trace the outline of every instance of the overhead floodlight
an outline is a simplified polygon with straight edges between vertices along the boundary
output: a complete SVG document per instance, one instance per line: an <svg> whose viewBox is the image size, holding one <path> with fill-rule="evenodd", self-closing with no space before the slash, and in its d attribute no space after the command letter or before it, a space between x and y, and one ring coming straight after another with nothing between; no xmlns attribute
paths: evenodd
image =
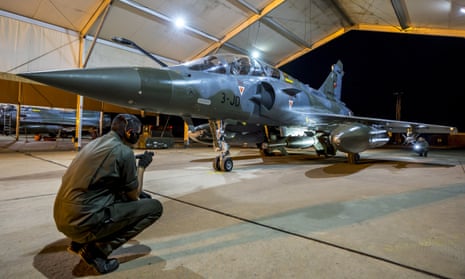
<svg viewBox="0 0 465 279"><path fill-rule="evenodd" d="M185 18L180 17L176 18L174 22L176 27L182 29L180 28L184 28L186 24L184 19Z"/></svg>
<svg viewBox="0 0 465 279"><path fill-rule="evenodd" d="M459 9L460 13L465 14L465 7L462 7Z"/></svg>
<svg viewBox="0 0 465 279"><path fill-rule="evenodd" d="M260 57L260 53L258 51L254 50L251 54L254 59L255 57L255 59Z"/></svg>
<svg viewBox="0 0 465 279"><path fill-rule="evenodd" d="M160 13L155 11L132 0L119 0L119 2L125 4L142 12L155 17L164 21L175 24L175 20L172 18ZM215 42L219 42L221 40L220 39L206 33L202 31L186 25L185 24L184 28L189 31Z"/></svg>

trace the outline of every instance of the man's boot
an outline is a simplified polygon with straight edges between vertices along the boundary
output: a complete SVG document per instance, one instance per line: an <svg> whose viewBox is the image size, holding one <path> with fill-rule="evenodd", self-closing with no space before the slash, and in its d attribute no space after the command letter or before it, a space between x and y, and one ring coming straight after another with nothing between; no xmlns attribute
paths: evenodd
<svg viewBox="0 0 465 279"><path fill-rule="evenodd" d="M93 243L89 243L79 250L79 254L82 259L89 265L93 267L98 273L102 274L109 273L115 270L120 266L118 260L113 258L109 259L98 250Z"/></svg>

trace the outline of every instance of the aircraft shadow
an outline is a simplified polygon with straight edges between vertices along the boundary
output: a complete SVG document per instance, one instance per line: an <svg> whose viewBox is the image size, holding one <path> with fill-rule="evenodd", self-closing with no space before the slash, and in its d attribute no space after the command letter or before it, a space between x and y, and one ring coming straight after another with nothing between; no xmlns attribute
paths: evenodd
<svg viewBox="0 0 465 279"><path fill-rule="evenodd" d="M310 178L324 178L339 177L351 175L373 166L379 166L397 168L395 169L414 168L443 167L453 167L452 165L433 161L423 162L407 160L400 160L373 158L368 158L362 159L355 164L351 164L347 163L347 158L343 156L336 156L328 158L323 158L317 155L309 154L297 154L284 155L280 155L264 156L260 154L232 156L233 161L262 159L262 162L253 162L244 165L249 166L282 165L289 164L322 164L326 166L307 171L306 176ZM215 157L209 158L192 160L191 162L212 162Z"/></svg>
<svg viewBox="0 0 465 279"><path fill-rule="evenodd" d="M231 156L231 157L234 161L237 160L248 160L259 159L262 157L259 155L245 155L243 156ZM193 162L197 162L201 163L206 162L212 162L215 157L210 157L212 158L195 159L190 161Z"/></svg>
<svg viewBox="0 0 465 279"><path fill-rule="evenodd" d="M314 169L307 171L305 175L310 178L322 178L341 177L351 175L373 166L379 166L387 168L405 169L408 168L410 169L415 168L427 168L448 167L452 167L451 165L447 165L443 164L426 162L411 162L390 160L374 159L362 159L357 164L339 163L333 164L323 167Z"/></svg>

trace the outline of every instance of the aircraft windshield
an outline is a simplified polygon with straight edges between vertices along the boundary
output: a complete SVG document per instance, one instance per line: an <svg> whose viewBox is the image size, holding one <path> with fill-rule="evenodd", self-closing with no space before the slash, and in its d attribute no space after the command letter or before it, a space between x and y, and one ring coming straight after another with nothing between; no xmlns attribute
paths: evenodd
<svg viewBox="0 0 465 279"><path fill-rule="evenodd" d="M188 67L190 70L201 71L205 71L223 74L227 73L226 72L226 64L216 56L208 56L194 61L188 63Z"/></svg>
<svg viewBox="0 0 465 279"><path fill-rule="evenodd" d="M257 60L244 55L224 54L219 54L205 57L188 63L187 65L190 70L211 72L221 74L243 75L264 76L268 76L279 79L280 77L280 71L266 64L262 63Z"/></svg>

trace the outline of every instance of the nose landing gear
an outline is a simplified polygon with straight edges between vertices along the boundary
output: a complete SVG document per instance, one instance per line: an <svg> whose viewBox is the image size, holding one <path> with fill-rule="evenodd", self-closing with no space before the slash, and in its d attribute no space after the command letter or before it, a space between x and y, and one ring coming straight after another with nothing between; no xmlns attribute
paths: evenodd
<svg viewBox="0 0 465 279"><path fill-rule="evenodd" d="M218 121L218 123L212 120L209 120L209 123L212 133L216 139L213 140L216 151L220 152L220 155L216 156L213 162L213 168L217 171L223 171L230 172L233 168L233 161L230 155L229 146L224 139L224 126L222 121Z"/></svg>

